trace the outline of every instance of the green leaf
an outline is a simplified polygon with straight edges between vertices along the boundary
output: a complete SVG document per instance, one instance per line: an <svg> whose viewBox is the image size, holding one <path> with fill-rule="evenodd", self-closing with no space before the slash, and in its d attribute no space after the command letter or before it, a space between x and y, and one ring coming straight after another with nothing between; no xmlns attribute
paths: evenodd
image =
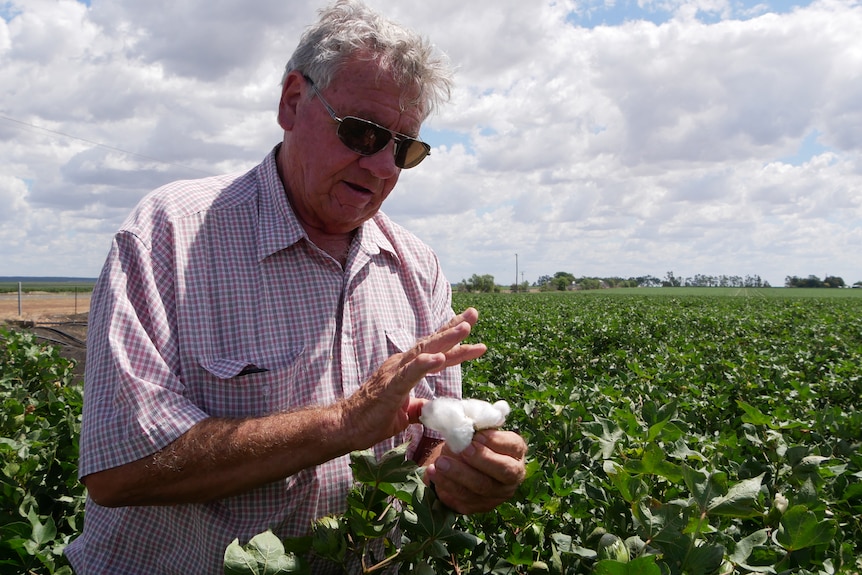
<svg viewBox="0 0 862 575"><path fill-rule="evenodd" d="M40 547L53 540L57 533L56 525L52 517L38 517L32 507L28 513L28 518L32 526L32 531L31 538ZM45 521L41 522L43 518Z"/></svg>
<svg viewBox="0 0 862 575"><path fill-rule="evenodd" d="M630 460L626 462L625 469L631 473L638 474L658 475L665 478L674 483L681 481L683 476L681 469L678 465L666 461L666 455L660 446L654 443L649 443L645 449L641 460Z"/></svg>
<svg viewBox="0 0 862 575"><path fill-rule="evenodd" d="M736 543L733 553L729 557L734 563L741 564L746 562L751 554L754 548L763 545L768 539L768 529L761 529L747 536Z"/></svg>
<svg viewBox="0 0 862 575"><path fill-rule="evenodd" d="M225 575L272 575L305 574L309 572L307 566L295 556L285 554L283 546L279 538L270 531L266 531L253 537L245 547L240 546L238 540L234 540L228 547L225 553Z"/></svg>
<svg viewBox="0 0 862 575"><path fill-rule="evenodd" d="M225 575L260 575L261 572L257 560L239 544L239 540L235 538L225 551L224 564L224 571Z"/></svg>
<svg viewBox="0 0 862 575"><path fill-rule="evenodd" d="M409 475L417 470L419 466L414 462L405 458L410 443L405 443L386 452L378 459L372 449L350 453L351 465L354 477L357 481L368 484L391 483L407 482Z"/></svg>
<svg viewBox="0 0 862 575"><path fill-rule="evenodd" d="M584 422L584 429L586 433L597 441L600 447L601 459L609 459L613 453L619 440L626 436L625 431L618 426L615 422L601 417L596 417L594 422Z"/></svg>
<svg viewBox="0 0 862 575"><path fill-rule="evenodd" d="M611 460L605 460L603 463L603 469L626 502L633 502L642 496L643 486L642 480L629 474L626 470L617 463Z"/></svg>
<svg viewBox="0 0 862 575"><path fill-rule="evenodd" d="M596 563L593 570L593 575L661 575L661 569L656 565L654 556L645 556L625 563L609 560L603 560Z"/></svg>
<svg viewBox="0 0 862 575"><path fill-rule="evenodd" d="M779 528L774 537L775 541L785 549L789 551L793 551L809 547L828 544L834 538L837 526L833 520L818 520L816 514L803 505L797 505L787 510L781 519Z"/></svg>
<svg viewBox="0 0 862 575"><path fill-rule="evenodd" d="M759 503L761 485L765 474L761 474L756 477L741 481L730 488L726 495L717 497L711 500L707 508L707 512L712 515L718 515L742 518L756 517L762 514Z"/></svg>
<svg viewBox="0 0 862 575"><path fill-rule="evenodd" d="M727 478L725 473L721 472L716 472L707 476L705 473L695 470L684 464L682 467L683 479L701 510L705 511L713 499L726 493L726 484Z"/></svg>
<svg viewBox="0 0 862 575"><path fill-rule="evenodd" d="M720 567L724 557L724 547L716 545L703 545L690 548L687 553L685 562L683 564L683 571L689 575L708 575L715 572Z"/></svg>
<svg viewBox="0 0 862 575"><path fill-rule="evenodd" d="M634 515L641 524L643 529L642 538L660 542L676 544L680 539L688 539L682 535L682 530L686 527L688 514L683 506L677 503L668 503L664 504L646 495L633 507Z"/></svg>
<svg viewBox="0 0 862 575"><path fill-rule="evenodd" d="M737 405L745 411L745 415L742 416L743 422L750 423L754 425L765 425L772 428L775 428L774 420L775 419L763 413L757 408L741 400L736 400Z"/></svg>
<svg viewBox="0 0 862 575"><path fill-rule="evenodd" d="M453 511L439 503L436 497L430 489L424 489L424 485L414 493L413 508L417 521L417 531L430 539L444 539L452 534L456 517Z"/></svg>

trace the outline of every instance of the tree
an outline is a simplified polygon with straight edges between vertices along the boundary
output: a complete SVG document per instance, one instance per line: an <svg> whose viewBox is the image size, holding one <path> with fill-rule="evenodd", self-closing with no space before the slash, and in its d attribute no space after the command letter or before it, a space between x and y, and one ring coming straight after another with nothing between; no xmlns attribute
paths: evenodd
<svg viewBox="0 0 862 575"><path fill-rule="evenodd" d="M682 284L681 279L676 277L675 276L673 271L668 271L666 275L666 279L662 283L662 287L680 287Z"/></svg>
<svg viewBox="0 0 862 575"><path fill-rule="evenodd" d="M568 289L575 281L575 277L571 274L567 272L560 271L555 273L553 278L552 283L555 289L559 291L564 291Z"/></svg>
<svg viewBox="0 0 862 575"><path fill-rule="evenodd" d="M803 279L796 276L787 276L785 279L785 286L788 287L811 288L820 288L824 287L831 288L840 288L846 285L843 278L835 276L827 276L822 282L816 275L809 275L808 278Z"/></svg>
<svg viewBox="0 0 862 575"><path fill-rule="evenodd" d="M600 289L602 286L602 280L595 278L585 278L580 279L577 283L579 289L587 290L591 290Z"/></svg>
<svg viewBox="0 0 862 575"><path fill-rule="evenodd" d="M492 293L500 290L499 289L494 281L494 277L490 274L479 275L474 273L470 280L471 289L467 291L476 291L484 293Z"/></svg>
<svg viewBox="0 0 862 575"><path fill-rule="evenodd" d="M844 287L846 285L843 278L835 276L827 276L824 280L825 287L838 288Z"/></svg>

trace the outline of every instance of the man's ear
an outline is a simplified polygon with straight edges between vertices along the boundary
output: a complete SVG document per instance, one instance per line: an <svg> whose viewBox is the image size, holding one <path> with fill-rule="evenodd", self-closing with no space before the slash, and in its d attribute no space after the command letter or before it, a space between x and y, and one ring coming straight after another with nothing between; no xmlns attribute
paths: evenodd
<svg viewBox="0 0 862 575"><path fill-rule="evenodd" d="M278 110L278 122L284 131L290 131L293 129L296 117L298 104L302 95L302 89L306 81L298 71L291 71L284 80L281 97Z"/></svg>

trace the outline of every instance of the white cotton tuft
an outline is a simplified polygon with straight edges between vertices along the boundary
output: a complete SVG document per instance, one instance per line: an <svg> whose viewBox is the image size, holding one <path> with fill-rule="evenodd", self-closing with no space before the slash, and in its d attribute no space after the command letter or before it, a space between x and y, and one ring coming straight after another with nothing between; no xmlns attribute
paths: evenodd
<svg viewBox="0 0 862 575"><path fill-rule="evenodd" d="M464 399L462 403L465 415L473 421L473 425L476 430L494 428L502 426L509 411L509 406L504 400L493 404L480 400L474 399ZM498 404L505 406L505 411L502 410Z"/></svg>
<svg viewBox="0 0 862 575"><path fill-rule="evenodd" d="M432 400L424 405L420 421L426 426L441 433L451 450L455 453L459 453L465 449L471 441L475 430L494 428L502 426L510 410L509 405L504 401L499 401L493 404L478 399L467 399L461 400L445 397Z"/></svg>

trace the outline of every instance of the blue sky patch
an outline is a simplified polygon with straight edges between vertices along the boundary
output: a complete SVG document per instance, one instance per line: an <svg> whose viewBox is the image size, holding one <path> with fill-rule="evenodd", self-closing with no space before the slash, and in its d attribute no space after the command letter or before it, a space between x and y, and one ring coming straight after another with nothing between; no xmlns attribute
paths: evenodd
<svg viewBox="0 0 862 575"><path fill-rule="evenodd" d="M819 141L821 135L818 130L812 130L801 142L795 155L779 158L784 163L799 166L809 161L814 157L825 153L835 151L830 148L821 144Z"/></svg>
<svg viewBox="0 0 862 575"><path fill-rule="evenodd" d="M664 2L629 0L589 0L579 5L579 11L569 14L568 21L575 25L590 28L601 26L616 26L632 21L648 21L658 25L665 23L672 19L676 10L685 3L681 1L677 2ZM813 0L795 0L790 2L783 0L736 0L732 3L730 19L745 20L767 13L788 13L796 8L809 5ZM698 10L697 19L706 24L716 23L727 17L720 11Z"/></svg>
<svg viewBox="0 0 862 575"><path fill-rule="evenodd" d="M7 22L11 20L16 16L21 13L21 10L14 8L11 2L0 2L0 16Z"/></svg>
<svg viewBox="0 0 862 575"><path fill-rule="evenodd" d="M442 146L449 148L457 144L462 144L469 153L472 153L472 140L468 133L461 132L450 130L437 130L426 128L421 131L421 139L433 147L431 148Z"/></svg>

